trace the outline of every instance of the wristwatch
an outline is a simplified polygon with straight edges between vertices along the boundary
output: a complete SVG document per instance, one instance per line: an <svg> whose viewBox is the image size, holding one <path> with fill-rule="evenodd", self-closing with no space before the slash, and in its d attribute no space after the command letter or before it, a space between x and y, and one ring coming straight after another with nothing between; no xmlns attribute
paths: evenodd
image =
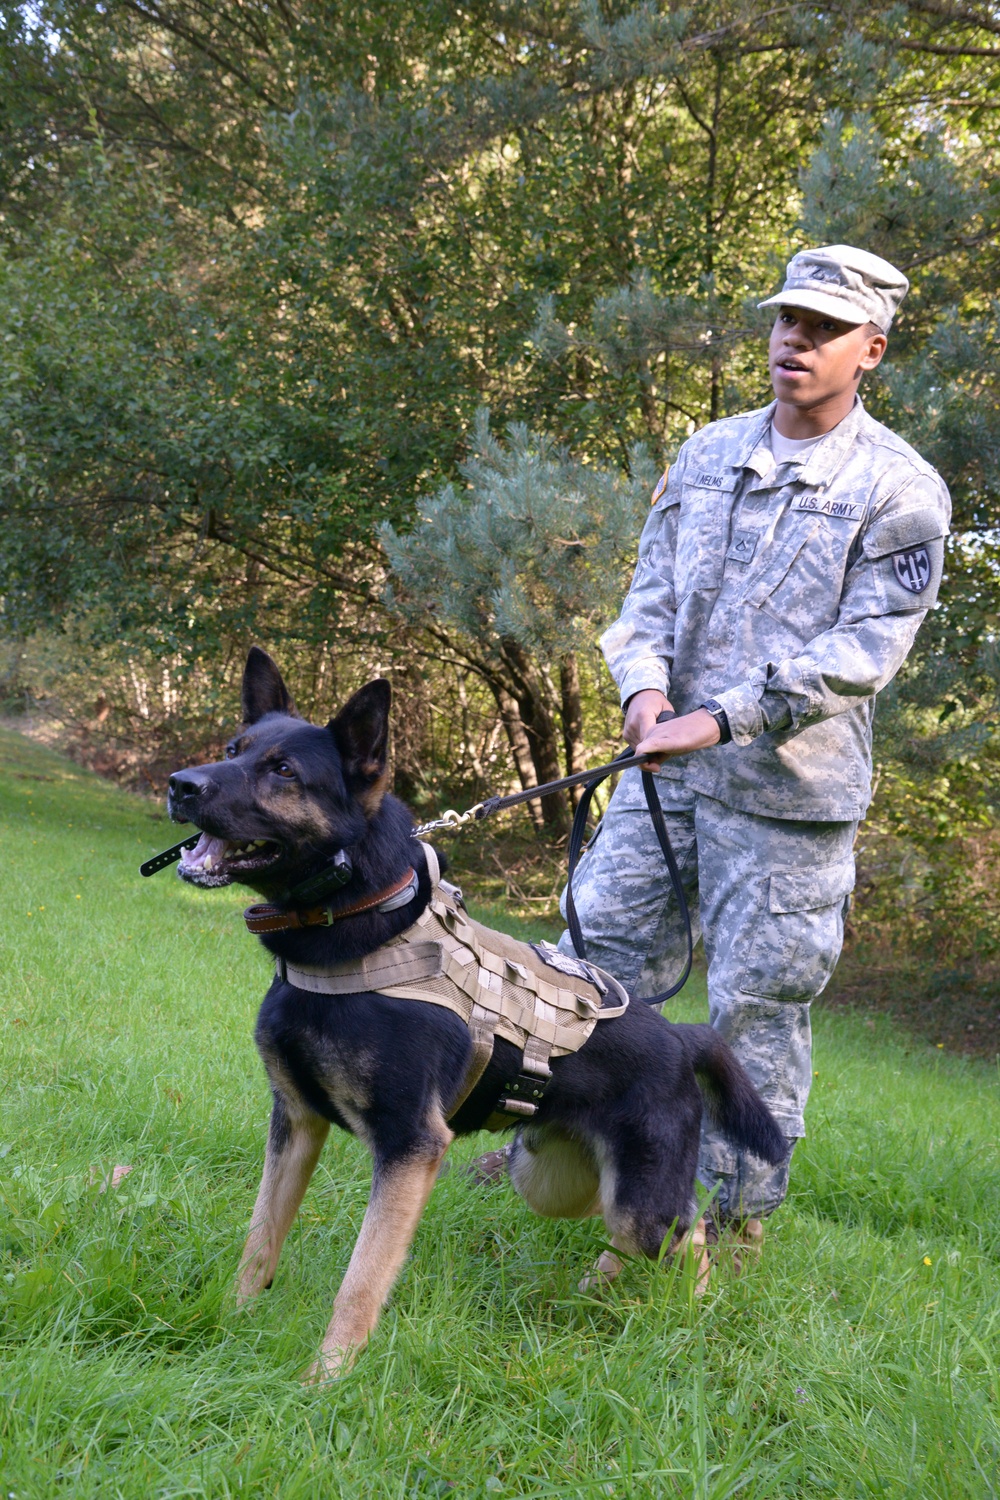
<svg viewBox="0 0 1000 1500"><path fill-rule="evenodd" d="M731 742L732 736L728 719L726 712L722 705L715 699L707 699L699 706L709 712L719 726L720 734L719 744L725 744Z"/></svg>

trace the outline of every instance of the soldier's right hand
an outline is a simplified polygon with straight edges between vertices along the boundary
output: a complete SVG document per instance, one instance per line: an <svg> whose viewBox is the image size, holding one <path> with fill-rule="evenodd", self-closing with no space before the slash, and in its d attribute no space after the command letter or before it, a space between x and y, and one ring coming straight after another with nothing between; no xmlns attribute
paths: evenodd
<svg viewBox="0 0 1000 1500"><path fill-rule="evenodd" d="M633 750L647 736L657 721L659 714L665 711L673 712L672 705L664 694L657 690L641 690L633 695L628 701L623 729L623 738Z"/></svg>

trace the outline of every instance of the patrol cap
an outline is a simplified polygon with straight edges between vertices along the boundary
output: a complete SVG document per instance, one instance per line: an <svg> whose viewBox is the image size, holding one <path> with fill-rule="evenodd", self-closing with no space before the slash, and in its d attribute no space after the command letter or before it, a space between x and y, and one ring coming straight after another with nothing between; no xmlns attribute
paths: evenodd
<svg viewBox="0 0 1000 1500"><path fill-rule="evenodd" d="M760 308L782 305L814 311L853 325L871 322L884 332L888 332L896 310L910 287L907 277L883 258L861 249L845 245L834 245L800 251L787 263L785 284L779 293L758 304Z"/></svg>

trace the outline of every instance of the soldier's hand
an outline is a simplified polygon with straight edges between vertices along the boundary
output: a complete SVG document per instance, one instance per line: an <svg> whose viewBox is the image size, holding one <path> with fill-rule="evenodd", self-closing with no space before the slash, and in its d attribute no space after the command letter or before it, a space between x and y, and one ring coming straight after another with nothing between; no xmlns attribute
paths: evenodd
<svg viewBox="0 0 1000 1500"><path fill-rule="evenodd" d="M647 763L650 770L658 770L664 760L717 744L721 738L719 725L713 715L702 707L693 712L660 724L654 723L643 738L634 748L637 755L652 753L656 757Z"/></svg>
<svg viewBox="0 0 1000 1500"><path fill-rule="evenodd" d="M642 690L633 695L628 702L623 729L623 738L634 749L653 727L660 713L666 711L673 712L672 705L663 693L657 690Z"/></svg>

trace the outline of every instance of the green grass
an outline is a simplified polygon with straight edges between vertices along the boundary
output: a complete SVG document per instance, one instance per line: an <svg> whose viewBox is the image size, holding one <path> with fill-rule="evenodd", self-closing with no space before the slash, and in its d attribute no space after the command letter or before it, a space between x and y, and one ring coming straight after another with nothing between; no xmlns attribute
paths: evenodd
<svg viewBox="0 0 1000 1500"><path fill-rule="evenodd" d="M602 1301L579 1295L574 1283L601 1248L601 1225L535 1220L510 1190L472 1190L455 1170L438 1185L390 1307L354 1372L332 1387L304 1388L298 1380L322 1333L367 1200L366 1153L347 1136L331 1138L271 1290L248 1317L235 1314L230 1289L260 1170L269 1099L250 1033L269 965L240 925L238 894L194 892L167 874L142 882L135 866L173 836L154 811L10 734L0 736L0 829L5 869L2 1003L0 1497L436 1497L445 1496L920 1497L992 1497L1000 1487L1000 1091L996 1071L910 1040L887 1024L818 1012L810 1137L796 1152L790 1199L769 1228L763 1263L739 1281L722 1277L698 1304L681 1276L634 1264ZM100 1191L116 1163L134 1168L118 1189ZM704 999L695 990L675 1014L696 1018ZM459 1160L485 1148L485 1136L459 1145Z"/></svg>

